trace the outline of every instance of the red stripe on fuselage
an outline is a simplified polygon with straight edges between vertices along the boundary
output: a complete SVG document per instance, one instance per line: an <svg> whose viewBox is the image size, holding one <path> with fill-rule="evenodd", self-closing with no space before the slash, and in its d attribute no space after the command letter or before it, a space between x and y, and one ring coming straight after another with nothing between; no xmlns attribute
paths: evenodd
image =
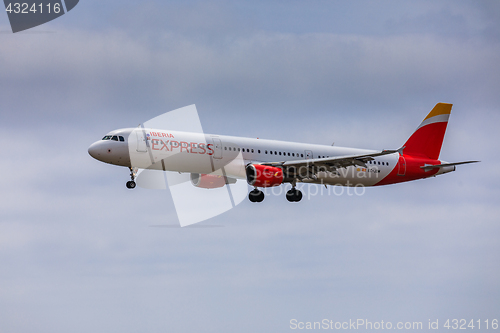
<svg viewBox="0 0 500 333"><path fill-rule="evenodd" d="M440 170L436 168L426 172L420 167L427 165L437 165L442 163L438 160L413 156L404 154L402 157L401 155L397 164L391 172L383 179L379 182L374 185L375 186L385 185L392 184L426 178L434 175ZM406 165L405 168L402 167L403 157ZM404 168L404 174L402 173Z"/></svg>

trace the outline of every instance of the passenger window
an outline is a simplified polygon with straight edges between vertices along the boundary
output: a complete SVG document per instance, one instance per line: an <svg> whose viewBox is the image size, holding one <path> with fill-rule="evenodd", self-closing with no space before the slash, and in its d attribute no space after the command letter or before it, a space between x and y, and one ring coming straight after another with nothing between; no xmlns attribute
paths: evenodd
<svg viewBox="0 0 500 333"><path fill-rule="evenodd" d="M254 149L251 149L251 153L254 153Z"/></svg>
<svg viewBox="0 0 500 333"><path fill-rule="evenodd" d="M249 152L251 151L247 148L246 151Z"/></svg>
<svg viewBox="0 0 500 333"><path fill-rule="evenodd" d="M290 153L288 151L287 155L290 156Z"/></svg>
<svg viewBox="0 0 500 333"><path fill-rule="evenodd" d="M268 152L269 151L265 150L265 154L268 154Z"/></svg>
<svg viewBox="0 0 500 333"><path fill-rule="evenodd" d="M227 147L224 147L224 150L227 150Z"/></svg>
<svg viewBox="0 0 500 333"><path fill-rule="evenodd" d="M380 161L379 160L378 165L380 165Z"/></svg>
<svg viewBox="0 0 500 333"><path fill-rule="evenodd" d="M279 153L280 157L282 154L280 151Z"/></svg>
<svg viewBox="0 0 500 333"><path fill-rule="evenodd" d="M259 155L261 152L259 149L258 151Z"/></svg>
<svg viewBox="0 0 500 333"><path fill-rule="evenodd" d="M111 140L116 141L118 141L118 137L116 136L112 136Z"/></svg>
<svg viewBox="0 0 500 333"><path fill-rule="evenodd" d="M301 157L303 157L303 154L301 154Z"/></svg>
<svg viewBox="0 0 500 333"><path fill-rule="evenodd" d="M295 155L293 152L292 154L293 158Z"/></svg>

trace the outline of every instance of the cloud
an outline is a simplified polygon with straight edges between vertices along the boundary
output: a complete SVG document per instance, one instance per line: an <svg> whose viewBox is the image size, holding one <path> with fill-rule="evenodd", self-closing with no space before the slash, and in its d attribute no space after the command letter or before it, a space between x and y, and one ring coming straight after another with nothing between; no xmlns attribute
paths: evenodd
<svg viewBox="0 0 500 333"><path fill-rule="evenodd" d="M331 113L342 119L349 118L353 112L367 117L370 113L416 106L430 108L435 102L479 103L489 108L499 102L494 84L498 75L499 45L474 41L466 42L423 35L413 35L380 37L327 34L302 34L260 33L238 37L223 45L184 39L179 35L166 33L154 44L117 31L109 31L104 33L73 31L42 35L28 35L5 40L0 56L4 59L0 65L5 78L1 87L2 107L10 112L2 113L5 120L36 119L40 116L63 119L76 117L82 121L90 121L95 116L108 118L118 114L136 115L134 121L140 121L185 104L197 103L201 111L205 108L219 117L224 117L235 111L261 118L273 110L273 114L302 119L307 110L314 109L326 115ZM141 110L141 118L137 117L137 110Z"/></svg>

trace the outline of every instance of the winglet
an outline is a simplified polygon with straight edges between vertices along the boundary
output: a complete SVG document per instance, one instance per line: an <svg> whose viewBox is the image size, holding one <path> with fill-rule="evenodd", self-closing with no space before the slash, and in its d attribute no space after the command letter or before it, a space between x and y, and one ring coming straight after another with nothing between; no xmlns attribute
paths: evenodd
<svg viewBox="0 0 500 333"><path fill-rule="evenodd" d="M397 149L397 153L398 152L400 156L403 156L403 150L407 147L405 146L400 147L402 148Z"/></svg>

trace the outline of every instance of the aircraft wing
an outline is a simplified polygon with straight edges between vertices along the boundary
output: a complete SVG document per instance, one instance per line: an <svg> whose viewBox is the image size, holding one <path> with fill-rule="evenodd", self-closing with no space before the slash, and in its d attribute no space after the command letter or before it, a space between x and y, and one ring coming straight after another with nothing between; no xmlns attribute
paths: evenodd
<svg viewBox="0 0 500 333"><path fill-rule="evenodd" d="M264 165L279 167L283 168L285 174L291 177L301 176L306 177L312 173L305 171L311 169L315 170L334 171L340 168L345 168L349 166L358 166L367 167L366 163L372 160L376 157L401 152L401 149L397 150L385 150L368 154L356 155L349 155L332 157L311 159L261 163Z"/></svg>

